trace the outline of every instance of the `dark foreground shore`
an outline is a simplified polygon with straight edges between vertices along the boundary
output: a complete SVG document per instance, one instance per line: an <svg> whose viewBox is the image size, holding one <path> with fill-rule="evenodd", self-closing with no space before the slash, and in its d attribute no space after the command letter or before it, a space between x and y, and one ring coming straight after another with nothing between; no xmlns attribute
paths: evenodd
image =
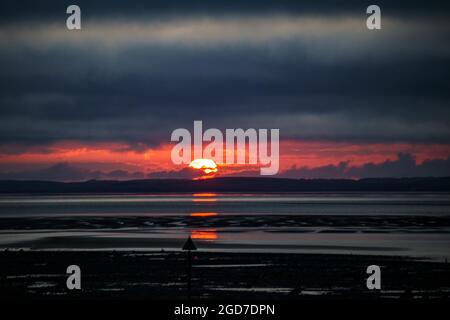
<svg viewBox="0 0 450 320"><path fill-rule="evenodd" d="M291 300L298 299L419 299L449 300L450 288L450 264L442 262L432 262L408 258L376 256L307 254L280 254L205 252L193 252L192 273L192 297L203 299L225 299L230 298ZM0 256L0 298L7 299L181 299L186 298L187 253L183 252L85 251L1 251ZM382 291L369 291L366 287L366 267L373 264L380 265L382 272ZM82 275L82 290L67 290L66 285L67 276L66 268L73 264L80 266Z"/></svg>

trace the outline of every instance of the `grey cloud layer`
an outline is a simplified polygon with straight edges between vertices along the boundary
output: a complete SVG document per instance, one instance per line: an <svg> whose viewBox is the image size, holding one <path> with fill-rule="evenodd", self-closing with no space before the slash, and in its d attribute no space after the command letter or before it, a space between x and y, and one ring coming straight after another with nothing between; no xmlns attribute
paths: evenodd
<svg viewBox="0 0 450 320"><path fill-rule="evenodd" d="M156 16L186 14L238 14L265 13L269 12L322 15L329 15L357 13L368 6L369 2L361 0L330 0L312 1L284 0L241 0L237 1L229 0L188 0L129 0L125 2L121 0L79 0L75 2L84 9L86 16L98 18L107 17L135 17L152 15ZM47 0L40 0L38 6L34 0L23 0L19 1L5 1L0 3L0 20L7 22L11 21L35 19L40 20L57 20L68 5L74 3L69 1ZM387 14L403 14L412 16L425 14L436 16L446 15L445 11L450 9L450 4L444 0L421 1L417 0L377 0L375 3L386 9Z"/></svg>
<svg viewBox="0 0 450 320"><path fill-rule="evenodd" d="M192 120L203 120L206 127L276 127L281 129L282 138L331 140L437 142L450 143L450 88L447 70L450 66L450 30L446 15L436 8L445 8L446 4L433 4L424 9L420 3L410 2L403 12L398 5L386 5L389 9L382 31L370 32L364 28L364 6L360 4L339 6L329 1L315 7L310 4L301 6L292 1L273 2L263 1L257 6L248 1L235 6L220 1L209 7L196 0L189 9L180 1L156 2L153 15L141 15L149 5L140 2L121 8L117 1L110 2L102 12L99 2L93 1L84 8L87 23L81 32L70 33L61 25L55 25L56 9L44 1L38 10L49 9L41 21L32 21L31 27L15 7L0 10L8 18L0 30L0 63L6 67L0 70L0 144L40 145L59 140L106 141L126 141L132 146L151 145L169 141L171 130L180 127L192 128Z"/></svg>

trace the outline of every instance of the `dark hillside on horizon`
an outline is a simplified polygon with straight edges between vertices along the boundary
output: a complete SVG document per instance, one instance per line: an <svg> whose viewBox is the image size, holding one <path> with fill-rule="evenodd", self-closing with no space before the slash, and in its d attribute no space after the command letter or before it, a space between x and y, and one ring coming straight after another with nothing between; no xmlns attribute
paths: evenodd
<svg viewBox="0 0 450 320"><path fill-rule="evenodd" d="M6 194L19 193L124 193L160 192L162 193L191 192L281 192L349 192L366 191L389 192L412 192L416 191L427 192L450 192L450 177L438 178L375 178L355 180L337 179L298 179L266 178L260 177L256 178L238 177L228 178L224 177L204 180L159 179L144 180L112 181L93 180L82 182L23 181L4 180L0 182L0 193Z"/></svg>

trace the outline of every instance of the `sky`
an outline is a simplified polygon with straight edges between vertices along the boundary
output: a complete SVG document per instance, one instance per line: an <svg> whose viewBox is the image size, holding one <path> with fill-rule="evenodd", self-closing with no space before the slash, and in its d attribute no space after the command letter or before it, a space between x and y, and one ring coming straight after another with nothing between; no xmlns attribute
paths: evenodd
<svg viewBox="0 0 450 320"><path fill-rule="evenodd" d="M1 1L0 9L0 179L36 179L68 181L98 179L188 178L196 173L170 162L171 132L179 127L193 130L193 120L202 120L205 128L280 128L280 177L303 178L336 178L450 176L450 3L443 1L345 1L231 0L85 1ZM219 165L219 176L250 176L259 174L258 166L244 165ZM71 4L80 5L82 17L82 30L70 31L66 29L66 7ZM366 6L375 3L381 7L382 30L366 29Z"/></svg>

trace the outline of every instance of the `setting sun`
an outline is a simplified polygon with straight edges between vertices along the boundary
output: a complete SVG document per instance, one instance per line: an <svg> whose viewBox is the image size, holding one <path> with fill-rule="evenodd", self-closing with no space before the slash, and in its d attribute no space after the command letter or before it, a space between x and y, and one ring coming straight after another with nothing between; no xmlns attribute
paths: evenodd
<svg viewBox="0 0 450 320"><path fill-rule="evenodd" d="M201 170L206 174L216 173L218 170L217 165L213 160L209 159L194 159L188 166L192 168Z"/></svg>

